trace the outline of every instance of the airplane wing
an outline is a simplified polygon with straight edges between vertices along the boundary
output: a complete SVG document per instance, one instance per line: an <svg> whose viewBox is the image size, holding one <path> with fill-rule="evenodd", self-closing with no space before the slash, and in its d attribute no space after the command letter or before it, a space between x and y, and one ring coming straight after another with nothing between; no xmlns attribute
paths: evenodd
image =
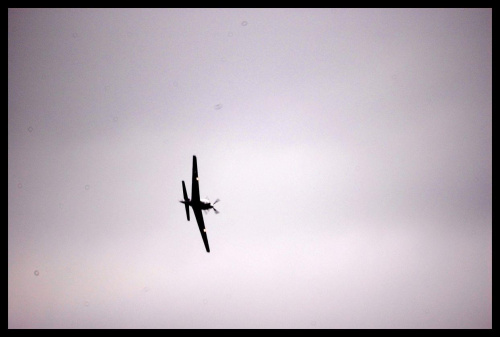
<svg viewBox="0 0 500 337"><path fill-rule="evenodd" d="M192 182L192 187L191 200L195 202L199 202L200 200L199 183L198 178L197 161L196 156L193 156L193 163ZM197 219L198 221L198 216Z"/></svg>
<svg viewBox="0 0 500 337"><path fill-rule="evenodd" d="M193 208L193 211L195 215L200 231L202 238L204 242L205 247L207 252L210 252L207 235L206 232L203 217L202 212L200 208Z"/></svg>

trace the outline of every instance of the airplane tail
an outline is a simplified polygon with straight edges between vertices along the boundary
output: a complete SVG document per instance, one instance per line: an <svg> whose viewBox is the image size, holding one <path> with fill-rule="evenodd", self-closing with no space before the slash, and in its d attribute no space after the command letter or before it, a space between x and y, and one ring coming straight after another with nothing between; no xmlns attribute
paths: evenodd
<svg viewBox="0 0 500 337"><path fill-rule="evenodd" d="M186 212L188 222L189 221L190 221L189 204L189 198L188 198L186 189L184 181L182 181L183 191L184 201Z"/></svg>

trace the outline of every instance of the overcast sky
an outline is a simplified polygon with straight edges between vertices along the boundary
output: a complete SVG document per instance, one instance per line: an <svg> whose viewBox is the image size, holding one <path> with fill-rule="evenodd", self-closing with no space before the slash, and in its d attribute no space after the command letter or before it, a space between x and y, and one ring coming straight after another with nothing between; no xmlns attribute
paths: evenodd
<svg viewBox="0 0 500 337"><path fill-rule="evenodd" d="M10 9L8 17L8 326L12 328L492 328L492 9L377 10L321 9ZM201 197L220 198L219 213L204 215L211 251L207 254L195 220L187 221L182 199L182 179L191 191L192 156L197 155Z"/></svg>

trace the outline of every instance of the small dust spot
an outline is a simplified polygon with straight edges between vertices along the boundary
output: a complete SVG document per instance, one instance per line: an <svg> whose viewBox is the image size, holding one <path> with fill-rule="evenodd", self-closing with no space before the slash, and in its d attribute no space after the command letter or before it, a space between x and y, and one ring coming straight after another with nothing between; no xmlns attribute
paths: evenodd
<svg viewBox="0 0 500 337"><path fill-rule="evenodd" d="M233 35L233 33L232 32L228 32L227 36L230 37L234 36Z"/></svg>
<svg viewBox="0 0 500 337"><path fill-rule="evenodd" d="M219 103L220 104L218 104L213 107L217 110L218 110L222 109L223 105Z"/></svg>
<svg viewBox="0 0 500 337"><path fill-rule="evenodd" d="M88 307L89 306L89 302L87 301L84 302L85 307Z"/></svg>
<svg viewBox="0 0 500 337"><path fill-rule="evenodd" d="M90 186L91 185L85 185L85 190L89 190Z"/></svg>
<svg viewBox="0 0 500 337"><path fill-rule="evenodd" d="M206 299L204 299L203 302L204 305L208 304L208 300Z"/></svg>
<svg viewBox="0 0 500 337"><path fill-rule="evenodd" d="M79 37L78 33L73 33L72 36L74 38L78 38Z"/></svg>
<svg viewBox="0 0 500 337"><path fill-rule="evenodd" d="M39 271L37 270L35 270L34 273L35 276L39 276Z"/></svg>
<svg viewBox="0 0 500 337"><path fill-rule="evenodd" d="M248 24L248 22L246 21L242 21L241 25L243 26L247 26Z"/></svg>
<svg viewBox="0 0 500 337"><path fill-rule="evenodd" d="M311 326L316 326L316 321L312 320L314 321L311 321L311 324L310 322Z"/></svg>
<svg viewBox="0 0 500 337"><path fill-rule="evenodd" d="M18 183L17 186L20 190L22 187L23 187L21 183Z"/></svg>
<svg viewBox="0 0 500 337"><path fill-rule="evenodd" d="M149 290L149 287L144 287L143 290L145 292L149 292L150 288Z"/></svg>
<svg viewBox="0 0 500 337"><path fill-rule="evenodd" d="M29 128L28 126L28 131L31 133L33 130L34 129L30 126Z"/></svg>
<svg viewBox="0 0 500 337"><path fill-rule="evenodd" d="M116 118L115 116L113 119L114 122L117 122L118 120L117 116Z"/></svg>

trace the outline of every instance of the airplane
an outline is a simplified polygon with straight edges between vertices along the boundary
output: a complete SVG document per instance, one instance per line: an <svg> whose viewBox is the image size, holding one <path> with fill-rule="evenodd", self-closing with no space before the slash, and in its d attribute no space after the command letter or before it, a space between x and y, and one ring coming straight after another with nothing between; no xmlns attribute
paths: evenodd
<svg viewBox="0 0 500 337"><path fill-rule="evenodd" d="M191 206L195 215L202 238L207 252L208 253L210 252L206 230L203 219L202 210L207 212L212 208L217 215L219 213L214 206L220 200L218 199L211 203L208 198L204 199L200 199L199 185L199 181L197 165L197 160L196 156L193 156L192 186L191 200L189 199L187 193L184 180L182 183L184 200L179 201L184 204L186 210L187 220L190 221L189 205Z"/></svg>

